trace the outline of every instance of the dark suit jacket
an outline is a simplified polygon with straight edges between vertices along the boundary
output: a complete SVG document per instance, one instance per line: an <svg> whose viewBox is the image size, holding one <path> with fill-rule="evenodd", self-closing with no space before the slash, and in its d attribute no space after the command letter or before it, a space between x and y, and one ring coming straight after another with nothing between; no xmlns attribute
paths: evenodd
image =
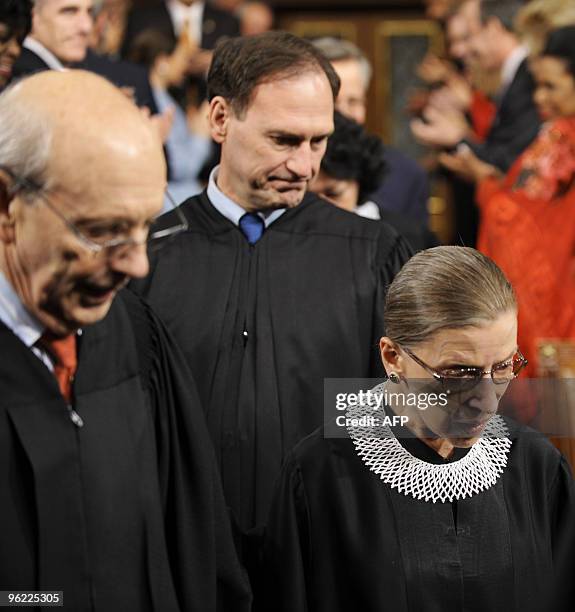
<svg viewBox="0 0 575 612"><path fill-rule="evenodd" d="M157 0L144 6L136 6L128 13L125 32L121 50L122 57L126 57L131 45L138 34L147 29L154 29L164 34L175 42L176 35L170 14L163 0ZM240 27L239 20L229 12L217 8L206 2L203 14L201 48L210 50L215 48L218 41L224 37L231 37L240 35Z"/></svg>
<svg viewBox="0 0 575 612"><path fill-rule="evenodd" d="M390 211L418 219L426 223L428 216L427 204L429 197L429 186L427 174L417 163L399 151L390 147L385 147L384 157L386 164L386 173L383 182L375 192L369 195L367 199L376 202L381 212Z"/></svg>
<svg viewBox="0 0 575 612"><path fill-rule="evenodd" d="M415 253L425 249L431 248L439 245L438 239L432 231L427 227L427 223L418 220L401 213L391 212L386 210L381 212L381 220L392 226L399 234L403 236Z"/></svg>
<svg viewBox="0 0 575 612"><path fill-rule="evenodd" d="M139 66L128 62L113 60L105 56L100 56L89 50L85 60L75 66L100 75L106 78L119 87L125 87L133 89L136 103L140 106L147 106L153 115L157 113L157 108L152 93L146 70ZM13 77L18 78L50 69L48 65L37 55L29 49L23 48L20 56L14 65Z"/></svg>
<svg viewBox="0 0 575 612"><path fill-rule="evenodd" d="M133 63L121 60L114 60L104 55L99 55L89 50L85 60L76 66L76 67L93 72L105 77L118 87L122 87L133 89L135 100L138 106L144 106L148 108L152 114L157 114L158 110L152 92L147 70L141 66Z"/></svg>
<svg viewBox="0 0 575 612"><path fill-rule="evenodd" d="M497 167L505 173L511 165L535 138L539 131L541 121L533 99L535 85L525 59L520 66L513 80L501 100L493 123L484 144L479 144L465 141L479 158Z"/></svg>
<svg viewBox="0 0 575 612"><path fill-rule="evenodd" d="M12 74L12 78L15 80L22 77L49 69L48 65L37 55L28 49L23 47L20 55L14 64Z"/></svg>

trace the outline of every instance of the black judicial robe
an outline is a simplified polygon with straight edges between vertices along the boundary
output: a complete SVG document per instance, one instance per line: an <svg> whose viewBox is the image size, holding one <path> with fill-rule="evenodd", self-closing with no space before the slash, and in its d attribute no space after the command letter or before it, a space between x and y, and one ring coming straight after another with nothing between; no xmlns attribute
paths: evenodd
<svg viewBox="0 0 575 612"><path fill-rule="evenodd" d="M76 612L213 612L250 610L250 595L234 549L216 465L199 402L184 361L159 322L143 302L126 290L118 295L105 319L85 329L79 340L79 366L74 385L74 408L83 420L83 428L73 424L52 372L6 327L0 323L0 590L63 590L64 609Z"/></svg>
<svg viewBox="0 0 575 612"><path fill-rule="evenodd" d="M226 499L243 529L263 523L284 455L292 446L323 423L323 377L365 377L382 375L377 344L383 333L383 309L386 287L411 253L404 240L387 224L362 219L308 194L299 206L286 212L268 227L257 244L251 248L241 231L215 209L205 193L187 200L181 207L188 220L189 229L152 256L151 274L136 287L150 302L179 343L194 374L220 464ZM160 218L159 227L178 224L178 217L172 211Z"/></svg>
<svg viewBox="0 0 575 612"><path fill-rule="evenodd" d="M362 463L350 438L323 439L323 429L306 438L289 454L277 487L266 532L260 571L255 577L255 611L273 612L555 612L548 587L553 583L553 562L567 525L575 521L575 497L572 477L564 457L541 435L507 420L513 441L505 471L493 487L469 498L452 503L435 503L416 500L393 489ZM418 439L400 441L414 455L434 464L445 460ZM452 460L460 459L467 451L458 449Z"/></svg>

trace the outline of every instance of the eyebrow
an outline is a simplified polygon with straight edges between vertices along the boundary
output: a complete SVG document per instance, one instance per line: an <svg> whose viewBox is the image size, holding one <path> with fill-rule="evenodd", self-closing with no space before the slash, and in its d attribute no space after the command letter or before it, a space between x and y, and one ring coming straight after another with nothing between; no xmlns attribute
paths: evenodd
<svg viewBox="0 0 575 612"><path fill-rule="evenodd" d="M301 142L307 140L307 136L300 134L294 133L275 130L268 131L268 136L275 138L284 138L290 140L296 140ZM331 130L330 132L311 136L310 140L319 140L327 138L333 133Z"/></svg>
<svg viewBox="0 0 575 612"><path fill-rule="evenodd" d="M146 224L151 224L155 221L156 217L150 217L135 219L119 215L113 215L115 216L97 217L83 217L73 221L77 226L86 226L94 224L105 225L121 224L124 223L130 226L134 226L141 223Z"/></svg>
<svg viewBox="0 0 575 612"><path fill-rule="evenodd" d="M452 358L450 363L448 362L443 365L436 366L436 369L444 369L450 367L459 367L468 368L479 369L483 370L483 366L473 365L468 365L461 362L460 363L456 362L457 358ZM492 364L491 363L491 368L506 362L513 358L514 355L518 352L519 348L517 345L514 350L505 358Z"/></svg>

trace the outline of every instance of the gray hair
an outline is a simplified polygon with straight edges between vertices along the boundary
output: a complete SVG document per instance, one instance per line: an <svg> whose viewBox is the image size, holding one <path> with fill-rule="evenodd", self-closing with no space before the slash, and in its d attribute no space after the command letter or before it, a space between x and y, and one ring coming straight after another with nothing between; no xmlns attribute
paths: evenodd
<svg viewBox="0 0 575 612"><path fill-rule="evenodd" d="M389 287L386 298L385 311L386 335L399 344L411 348L417 347L441 330L477 326L496 319L500 315L511 310L518 310L513 288L499 267L489 258L472 248L455 246L440 246L417 253L404 265Z"/></svg>
<svg viewBox="0 0 575 612"><path fill-rule="evenodd" d="M506 29L511 32L515 32L515 19L518 13L524 8L525 4L522 0L481 0L480 5L481 19L484 24L489 18L497 18Z"/></svg>
<svg viewBox="0 0 575 612"><path fill-rule="evenodd" d="M52 138L52 131L48 122L33 105L21 98L21 81L5 90L0 96L0 165L6 167L17 177L31 182L39 186L46 187L46 173L50 154Z"/></svg>
<svg viewBox="0 0 575 612"><path fill-rule="evenodd" d="M355 60L359 63L366 90L369 85L372 77L372 68L370 62L361 50L354 44L350 41L333 37L322 37L311 41L314 46L331 62L353 60Z"/></svg>

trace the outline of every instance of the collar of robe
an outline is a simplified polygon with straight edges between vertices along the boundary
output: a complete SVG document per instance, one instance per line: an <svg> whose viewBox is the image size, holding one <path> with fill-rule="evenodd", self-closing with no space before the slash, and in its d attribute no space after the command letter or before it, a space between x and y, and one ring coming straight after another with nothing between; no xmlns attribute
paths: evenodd
<svg viewBox="0 0 575 612"><path fill-rule="evenodd" d="M461 459L443 464L429 463L411 454L398 440L388 424L382 424L368 432L365 426L347 426L348 432L355 446L356 452L365 465L385 483L404 495L428 502L450 502L471 497L492 487L504 471L512 442L508 436L509 431L503 418L496 414L488 422L480 438ZM351 417L347 422L357 422L363 416L374 415L373 409L368 406L357 405L348 408L346 416ZM382 391L381 387L376 387L373 392Z"/></svg>

